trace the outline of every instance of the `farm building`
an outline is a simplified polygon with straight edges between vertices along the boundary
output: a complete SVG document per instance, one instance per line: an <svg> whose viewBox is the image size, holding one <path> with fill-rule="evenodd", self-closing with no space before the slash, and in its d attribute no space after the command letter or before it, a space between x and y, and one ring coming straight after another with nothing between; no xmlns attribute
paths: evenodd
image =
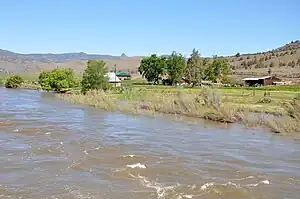
<svg viewBox="0 0 300 199"><path fill-rule="evenodd" d="M262 77L254 77L244 78L243 81L245 81L246 84L250 86L261 85L259 86L274 85L276 81L277 85L279 81L280 83L281 81L282 80L274 76L266 76Z"/></svg>
<svg viewBox="0 0 300 199"><path fill-rule="evenodd" d="M130 79L131 77L132 76L128 73L124 72L117 72L116 75L120 80Z"/></svg>
<svg viewBox="0 0 300 199"><path fill-rule="evenodd" d="M108 82L112 84L112 85L116 87L120 87L121 85L121 81L116 75L114 72L110 72L106 75L108 78Z"/></svg>

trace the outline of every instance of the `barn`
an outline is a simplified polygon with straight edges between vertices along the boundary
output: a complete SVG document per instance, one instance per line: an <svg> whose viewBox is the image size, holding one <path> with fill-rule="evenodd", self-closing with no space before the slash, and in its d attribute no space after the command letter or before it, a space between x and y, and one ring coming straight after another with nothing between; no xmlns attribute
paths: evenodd
<svg viewBox="0 0 300 199"><path fill-rule="evenodd" d="M265 76L261 77L252 77L244 78L243 81L245 81L246 84L250 86L260 85L261 86L272 85L276 84L273 82L281 82L281 79L278 78L274 76Z"/></svg>

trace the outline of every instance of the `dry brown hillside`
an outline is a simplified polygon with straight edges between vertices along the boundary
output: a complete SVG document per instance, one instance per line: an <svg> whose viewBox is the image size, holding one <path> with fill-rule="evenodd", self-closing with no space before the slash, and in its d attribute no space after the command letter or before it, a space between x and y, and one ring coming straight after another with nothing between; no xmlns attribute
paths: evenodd
<svg viewBox="0 0 300 199"><path fill-rule="evenodd" d="M227 57L231 63L231 67L234 75L241 76L246 76L263 75L272 74L284 78L300 78L300 41L294 41L290 43L278 48L271 51L261 53L251 54L246 54L242 55L236 54L235 56Z"/></svg>
<svg viewBox="0 0 300 199"><path fill-rule="evenodd" d="M127 57L124 53L122 56L100 55L91 55L84 53L45 54L20 54L4 50L0 50L0 74L15 73L33 73L37 74L42 70L50 70L57 67L62 68L71 67L78 73L82 72L86 65L87 59L101 59L107 62L109 70L113 70L115 63L118 71L129 71L133 74L136 74L139 66L140 61L142 58L141 56L131 57ZM300 78L300 41L294 41L290 43L268 52L249 54L242 54L244 55L237 54L232 56L226 57L231 65L233 75L237 77L272 74L284 78Z"/></svg>

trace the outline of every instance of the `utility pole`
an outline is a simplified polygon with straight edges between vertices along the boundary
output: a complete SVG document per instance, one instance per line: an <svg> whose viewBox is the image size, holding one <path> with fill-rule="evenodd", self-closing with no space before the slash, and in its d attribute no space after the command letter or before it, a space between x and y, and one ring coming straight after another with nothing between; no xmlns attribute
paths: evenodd
<svg viewBox="0 0 300 199"><path fill-rule="evenodd" d="M116 69L116 64L114 64L115 70L115 87L117 87L116 77L117 67Z"/></svg>

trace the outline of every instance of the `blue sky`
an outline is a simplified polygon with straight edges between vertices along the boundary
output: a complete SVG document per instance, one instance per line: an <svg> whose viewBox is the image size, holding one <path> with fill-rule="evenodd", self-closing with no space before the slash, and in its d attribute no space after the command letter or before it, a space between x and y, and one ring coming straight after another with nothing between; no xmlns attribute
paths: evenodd
<svg viewBox="0 0 300 199"><path fill-rule="evenodd" d="M138 55L148 55L152 53L167 54L174 50L188 56L194 47L199 50L203 56L220 55L230 55L239 52L243 53L269 50L291 41L300 39L300 0L253 0L249 1L243 0L104 0L8 0L1 1L0 12L0 48L22 53L49 52L55 53L68 52L81 52L119 55L123 52L129 56Z"/></svg>

